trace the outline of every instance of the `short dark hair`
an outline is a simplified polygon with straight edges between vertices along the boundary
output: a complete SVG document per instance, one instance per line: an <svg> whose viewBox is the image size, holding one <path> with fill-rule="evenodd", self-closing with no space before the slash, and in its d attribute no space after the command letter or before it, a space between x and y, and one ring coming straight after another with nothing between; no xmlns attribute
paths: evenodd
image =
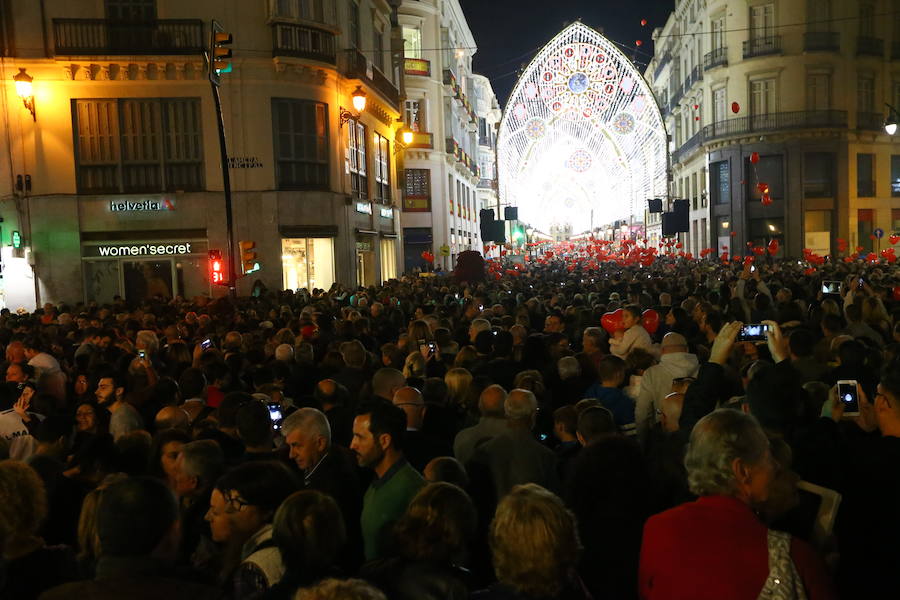
<svg viewBox="0 0 900 600"><path fill-rule="evenodd" d="M843 325L843 320L837 315L828 313L822 316L822 323L823 327L829 331L837 332L842 329Z"/></svg>
<svg viewBox="0 0 900 600"><path fill-rule="evenodd" d="M38 424L33 434L34 438L39 442L44 443L55 443L59 438L68 436L72 431L73 424L72 419L66 416L56 415L50 415Z"/></svg>
<svg viewBox="0 0 900 600"><path fill-rule="evenodd" d="M202 370L195 368L187 368L182 373L179 379L179 385L182 396L182 398L187 399L201 397L207 385L207 380Z"/></svg>
<svg viewBox="0 0 900 600"><path fill-rule="evenodd" d="M636 319L640 320L642 316L641 307L635 304L631 304L624 307L624 310L631 313Z"/></svg>
<svg viewBox="0 0 900 600"><path fill-rule="evenodd" d="M266 515L266 520L270 522L276 510L286 498L299 489L299 484L293 473L282 463L274 461L255 461L242 464L229 471L216 482L215 488L225 495L229 491L233 490L237 492L241 500L247 504L257 507Z"/></svg>
<svg viewBox="0 0 900 600"><path fill-rule="evenodd" d="M624 375L626 369L625 365L625 361L618 357L613 355L607 355L600 360L597 368L598 376L601 381L613 379L615 377Z"/></svg>
<svg viewBox="0 0 900 600"><path fill-rule="evenodd" d="M889 367L884 369L881 375L880 384L885 390L899 400L900 400L900 373L894 368Z"/></svg>
<svg viewBox="0 0 900 600"><path fill-rule="evenodd" d="M236 426L237 414L240 408L246 404L255 401L251 394L244 392L230 392L224 396L216 411L217 420L220 428L232 428Z"/></svg>
<svg viewBox="0 0 900 600"><path fill-rule="evenodd" d="M578 414L574 406L566 405L556 409L553 413L554 424L558 423L562 423L564 431L572 436L576 433L578 420Z"/></svg>
<svg viewBox="0 0 900 600"><path fill-rule="evenodd" d="M101 556L146 556L152 552L177 520L179 515L177 503L173 494L165 484L156 479L148 477L131 477L106 488L101 497L97 511L97 528Z"/></svg>
<svg viewBox="0 0 900 600"><path fill-rule="evenodd" d="M240 437L248 446L259 446L271 443L273 431L272 423L267 406L261 402L255 400L240 407L237 412L236 419L237 430Z"/></svg>
<svg viewBox="0 0 900 600"><path fill-rule="evenodd" d="M391 435L391 445L395 448L401 448L406 429L407 421L406 413L399 407L387 402L375 401L359 407L358 415L369 415L369 429L374 438L384 434Z"/></svg>
<svg viewBox="0 0 900 600"><path fill-rule="evenodd" d="M592 406L587 408L579 415L577 423L577 431L581 436L585 443L589 443L603 435L617 433L618 429L611 411L602 406Z"/></svg>
<svg viewBox="0 0 900 600"><path fill-rule="evenodd" d="M789 347L791 352L798 357L805 357L813 354L814 346L814 340L811 333L803 329L796 329L789 334Z"/></svg>

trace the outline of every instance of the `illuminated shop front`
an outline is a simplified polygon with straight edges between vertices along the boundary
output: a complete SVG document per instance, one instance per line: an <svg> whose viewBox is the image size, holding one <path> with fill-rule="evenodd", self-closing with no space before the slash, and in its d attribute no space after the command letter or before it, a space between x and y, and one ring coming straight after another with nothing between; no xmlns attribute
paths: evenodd
<svg viewBox="0 0 900 600"><path fill-rule="evenodd" d="M311 291L316 288L328 290L333 284L335 275L334 260L334 239L329 237L321 238L282 238L282 257L283 283L284 289L296 290L304 288Z"/></svg>
<svg viewBox="0 0 900 600"><path fill-rule="evenodd" d="M121 296L131 303L158 297L168 299L178 296L186 298L209 294L209 284L207 270L207 258L208 244L204 238L186 239L88 240L81 242L85 297L88 302L109 303L117 296Z"/></svg>

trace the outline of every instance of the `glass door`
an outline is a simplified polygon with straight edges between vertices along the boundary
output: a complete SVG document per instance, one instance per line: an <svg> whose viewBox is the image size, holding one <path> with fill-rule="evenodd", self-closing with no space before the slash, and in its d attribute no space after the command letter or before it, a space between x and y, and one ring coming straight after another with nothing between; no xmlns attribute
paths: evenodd
<svg viewBox="0 0 900 600"><path fill-rule="evenodd" d="M176 287L174 277L174 264L172 259L158 259L154 259L122 261L123 292L126 300L130 302L137 302L151 298L158 298L171 299Z"/></svg>

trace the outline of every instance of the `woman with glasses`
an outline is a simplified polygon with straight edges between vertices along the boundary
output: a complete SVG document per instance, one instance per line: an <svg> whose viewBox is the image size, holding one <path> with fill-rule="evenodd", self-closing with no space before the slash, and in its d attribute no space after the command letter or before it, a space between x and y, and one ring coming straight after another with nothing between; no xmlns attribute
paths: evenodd
<svg viewBox="0 0 900 600"><path fill-rule="evenodd" d="M248 600L259 598L281 579L285 570L280 552L272 538L272 521L277 509L286 498L300 488L294 474L283 464L272 461L241 464L222 476L215 485L210 498L210 508L206 515L214 542L224 545L223 561L220 581L233 597Z"/></svg>

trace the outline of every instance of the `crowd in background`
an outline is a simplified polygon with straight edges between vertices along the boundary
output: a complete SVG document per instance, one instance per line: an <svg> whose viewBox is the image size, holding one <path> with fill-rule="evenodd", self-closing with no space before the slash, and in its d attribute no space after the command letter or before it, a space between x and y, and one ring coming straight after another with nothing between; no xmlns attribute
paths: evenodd
<svg viewBox="0 0 900 600"><path fill-rule="evenodd" d="M814 271L791 260L739 265L659 259L651 267L606 265L595 271L557 260L480 283L460 283L448 276L405 278L371 288L266 293L250 298L46 305L33 313L0 311L0 340L5 357L0 399L0 598L390 599L883 598L895 594L894 570L900 562L900 361L900 273L894 265L827 264ZM822 526L823 499L839 499L833 525ZM854 381L855 405L838 398L837 382ZM608 331L601 326L604 315L621 309L621 323ZM743 340L747 323L766 326L762 338ZM645 329L646 310L655 310L659 323Z"/></svg>

